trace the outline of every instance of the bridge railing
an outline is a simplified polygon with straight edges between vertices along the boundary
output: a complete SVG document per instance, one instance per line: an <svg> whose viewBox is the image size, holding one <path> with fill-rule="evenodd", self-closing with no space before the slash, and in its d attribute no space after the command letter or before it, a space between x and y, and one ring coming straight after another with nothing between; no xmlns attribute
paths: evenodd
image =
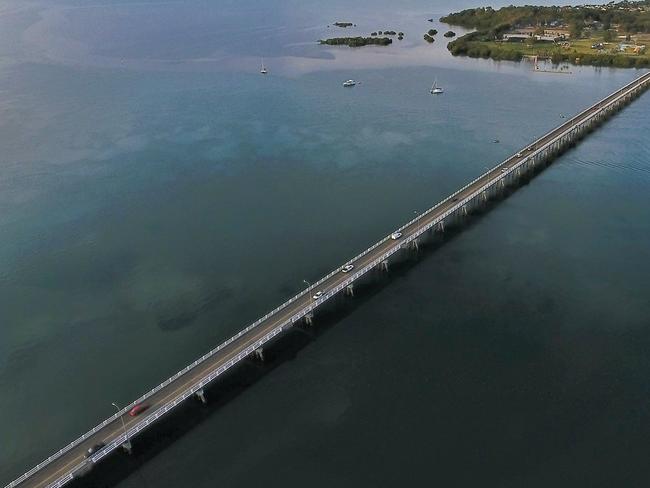
<svg viewBox="0 0 650 488"><path fill-rule="evenodd" d="M172 376L67 445L10 483L6 488L13 488L58 458L125 414L134 406L146 400L203 362L258 326L270 317L321 285L334 275L340 272L345 265L358 260L389 240L391 236L386 236L353 258L347 261L324 277L300 292L190 364ZM616 102L625 91L650 83L650 71L632 81L603 99L602 99L526 146L527 148L557 131L560 135L528 155L505 172L497 175L467 197L459 201L443 214L420 228L419 232L414 233L399 244L390 248L387 252L342 283L309 306L301 310L300 318L302 317L347 286L391 255L457 210L485 190L522 165L532 156L536 155L565 134L566 128L574 126L579 119L599 105L603 108ZM515 157L511 156L505 160L479 176L464 186L397 229L403 231L470 187L482 179L488 176L501 166ZM126 438L129 438L157 419L158 412L163 415L178 403L174 403L172 407L165 410L166 405L128 431ZM91 459L95 462L112 450L108 446ZM294 316L275 330L281 331L284 326L292 320ZM216 375L218 376L241 359L239 359ZM125 441L113 441L118 446ZM610 101L602 105L606 100ZM196 388L192 394L200 388Z"/></svg>

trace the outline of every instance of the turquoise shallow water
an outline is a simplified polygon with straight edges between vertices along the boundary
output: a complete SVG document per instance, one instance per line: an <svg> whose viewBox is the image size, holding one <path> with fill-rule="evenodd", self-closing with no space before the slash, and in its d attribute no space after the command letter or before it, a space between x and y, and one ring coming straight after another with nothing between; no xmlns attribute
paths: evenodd
<svg viewBox="0 0 650 488"><path fill-rule="evenodd" d="M264 2L192 3L121 2L7 3L0 12L0 407L0 480L8 481L111 413L111 402L127 403L221 341L343 261L545 131L639 74L635 71L576 68L572 76L533 74L529 65L450 58L441 42L423 46L418 40L434 17L458 6L414 2L395 11L395 6ZM448 485L531 486L638 486L647 478L649 301L648 139L650 98L646 95L473 225L373 296L301 351L124 479L119 486L258 486L261 479L272 485L365 486L441 481ZM371 30L382 24L406 31L405 44L355 51L317 47L310 42L328 32L327 23L346 17ZM445 96L433 98L427 92L434 77L445 87ZM339 85L351 76L362 83L350 91ZM266 78L256 73L262 56L271 72Z"/></svg>

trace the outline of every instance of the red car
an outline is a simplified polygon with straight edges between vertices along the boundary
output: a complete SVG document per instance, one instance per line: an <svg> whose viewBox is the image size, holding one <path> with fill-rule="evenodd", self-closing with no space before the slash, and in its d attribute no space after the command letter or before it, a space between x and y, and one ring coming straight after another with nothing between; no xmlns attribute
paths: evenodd
<svg viewBox="0 0 650 488"><path fill-rule="evenodd" d="M136 405L129 411L129 415L133 417L134 417L145 411L149 408L149 405L145 404L140 404Z"/></svg>

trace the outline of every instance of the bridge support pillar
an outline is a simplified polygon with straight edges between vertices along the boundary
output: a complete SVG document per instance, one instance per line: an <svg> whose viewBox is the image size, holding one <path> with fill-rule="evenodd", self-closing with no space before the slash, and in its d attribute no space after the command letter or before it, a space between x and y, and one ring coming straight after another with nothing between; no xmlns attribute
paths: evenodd
<svg viewBox="0 0 650 488"><path fill-rule="evenodd" d="M204 390L201 387L195 394L195 395L203 404L207 404L207 401Z"/></svg>
<svg viewBox="0 0 650 488"><path fill-rule="evenodd" d="M462 214L463 216L467 216L468 214L468 210L466 205L463 205L462 208Z"/></svg>
<svg viewBox="0 0 650 488"><path fill-rule="evenodd" d="M305 322L307 325L312 326L313 324L313 313L309 313L304 316Z"/></svg>
<svg viewBox="0 0 650 488"><path fill-rule="evenodd" d="M411 247L416 250L419 250L419 243L417 238L412 241L411 242Z"/></svg>
<svg viewBox="0 0 650 488"><path fill-rule="evenodd" d="M354 297L354 288L353 284L351 284L346 287L346 295L351 296L349 297Z"/></svg>
<svg viewBox="0 0 650 488"><path fill-rule="evenodd" d="M255 358L261 362L264 362L264 350L261 346L260 348L256 349L253 354Z"/></svg>
<svg viewBox="0 0 650 488"><path fill-rule="evenodd" d="M481 198L484 204L485 203L486 203L488 199L487 191L485 189L481 194Z"/></svg>
<svg viewBox="0 0 650 488"><path fill-rule="evenodd" d="M130 440L128 438L121 446L126 453L130 455L131 453L132 455L132 445Z"/></svg>
<svg viewBox="0 0 650 488"><path fill-rule="evenodd" d="M444 220L441 220L438 224L438 229L440 232L444 232L445 231Z"/></svg>
<svg viewBox="0 0 650 488"><path fill-rule="evenodd" d="M380 270L384 271L388 271L389 265L389 264L388 260L382 260L380 264Z"/></svg>

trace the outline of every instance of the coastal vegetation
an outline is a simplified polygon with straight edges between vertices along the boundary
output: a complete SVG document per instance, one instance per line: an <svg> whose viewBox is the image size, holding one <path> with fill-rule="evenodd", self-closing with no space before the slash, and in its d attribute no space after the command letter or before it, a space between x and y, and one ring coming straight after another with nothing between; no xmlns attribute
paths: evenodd
<svg viewBox="0 0 650 488"><path fill-rule="evenodd" d="M443 33L444 37L448 38L452 38L456 36L455 32L454 32L450 30L444 34Z"/></svg>
<svg viewBox="0 0 650 488"><path fill-rule="evenodd" d="M435 29L429 29L427 33L428 35L433 37L434 36L439 32Z"/></svg>
<svg viewBox="0 0 650 488"><path fill-rule="evenodd" d="M385 37L339 37L337 38L331 38L323 40L319 40L319 44L330 45L346 45L350 47L360 47L368 45L377 45L386 46L392 44L392 39Z"/></svg>
<svg viewBox="0 0 650 488"><path fill-rule="evenodd" d="M352 22L335 22L334 25L338 27L344 27L342 28L350 27L354 25Z"/></svg>
<svg viewBox="0 0 650 488"><path fill-rule="evenodd" d="M601 6L559 7L510 6L495 10L490 7L466 10L443 17L440 21L477 30L448 43L448 49L454 55L518 61L525 57L535 57L549 59L556 64L566 62L586 65L624 67L650 67L650 54L645 46L650 40L650 0L638 2L623 2Z"/></svg>

